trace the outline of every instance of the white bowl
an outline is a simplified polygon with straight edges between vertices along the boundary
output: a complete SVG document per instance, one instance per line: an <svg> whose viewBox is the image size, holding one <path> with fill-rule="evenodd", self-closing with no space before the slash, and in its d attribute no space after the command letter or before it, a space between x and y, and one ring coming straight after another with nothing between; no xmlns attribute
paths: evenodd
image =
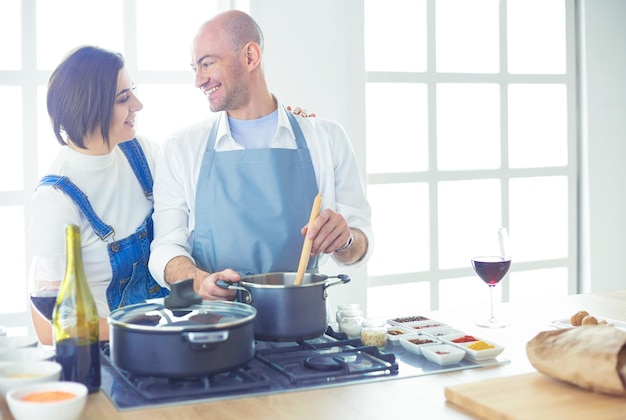
<svg viewBox="0 0 626 420"><path fill-rule="evenodd" d="M36 419L51 420L75 420L79 418L85 406L87 398L87 386L76 382L70 382L58 381L56 382L46 382L28 385L18 388L13 389L7 393L6 397L9 408L15 420L32 420ZM29 395L42 393L45 392L61 392L75 395L69 399L48 402L26 401L23 399Z"/></svg>
<svg viewBox="0 0 626 420"><path fill-rule="evenodd" d="M439 329L444 328L452 328L448 325L438 321L431 320L429 321L410 322L403 324L403 327L408 328L412 330L417 333L418 332L425 332L429 330Z"/></svg>
<svg viewBox="0 0 626 420"><path fill-rule="evenodd" d="M462 332L455 333L447 334L439 338L445 342L449 342L454 345L457 344L461 345L467 343L471 343L476 341L480 341L480 339L474 335L470 334L466 334ZM453 341L455 340L462 340L460 341Z"/></svg>
<svg viewBox="0 0 626 420"><path fill-rule="evenodd" d="M387 340L395 343L399 341L401 337L405 336L409 334L415 334L414 331L404 327L400 326L389 326L387 329Z"/></svg>
<svg viewBox="0 0 626 420"><path fill-rule="evenodd" d="M23 348L14 348L0 349L0 362L24 362L28 361L32 362L36 361L53 360L55 353L54 349L41 348L35 347L25 347Z"/></svg>
<svg viewBox="0 0 626 420"><path fill-rule="evenodd" d="M0 349L16 348L31 347L37 347L38 343L38 339L35 337L13 336L0 336Z"/></svg>
<svg viewBox="0 0 626 420"><path fill-rule="evenodd" d="M9 390L20 387L27 384L42 382L58 381L60 377L62 366L58 363L51 361L38 361L34 362L10 362L0 366L0 394L4 396Z"/></svg>
<svg viewBox="0 0 626 420"><path fill-rule="evenodd" d="M417 355L422 355L422 348L429 346L441 344L441 341L433 337L427 335L421 334L408 334L403 336L399 339L399 343L408 351ZM423 341L423 343L418 344L415 342L416 340Z"/></svg>
<svg viewBox="0 0 626 420"><path fill-rule="evenodd" d="M471 359L478 361L494 358L504 351L504 347L491 341L487 340L480 340L475 342L455 344L455 346L461 348L466 352L468 357ZM487 349L477 350L469 348L474 345L481 342L483 342L493 347Z"/></svg>
<svg viewBox="0 0 626 420"><path fill-rule="evenodd" d="M463 335L462 331L455 329L451 327L442 327L440 328L433 328L421 330L421 332L443 340L446 336L455 335Z"/></svg>
<svg viewBox="0 0 626 420"><path fill-rule="evenodd" d="M462 350L454 346L446 344L436 345L426 346L421 349L424 357L430 361L442 366L459 363L464 358L466 353Z"/></svg>
<svg viewBox="0 0 626 420"><path fill-rule="evenodd" d="M401 326L405 326L408 322L409 323L424 321L431 321L430 318L420 315L408 315L410 316L395 317L397 318L390 319L386 321L391 325Z"/></svg>

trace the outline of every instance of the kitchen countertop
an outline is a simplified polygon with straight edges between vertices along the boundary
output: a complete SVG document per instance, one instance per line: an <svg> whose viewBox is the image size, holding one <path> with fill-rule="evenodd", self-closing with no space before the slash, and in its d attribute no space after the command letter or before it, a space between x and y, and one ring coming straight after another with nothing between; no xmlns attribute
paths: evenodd
<svg viewBox="0 0 626 420"><path fill-rule="evenodd" d="M477 327L473 324L487 315L488 308L474 308L469 315L467 310L444 310L432 312L416 312L415 315L425 315L464 331L496 342L506 347L504 355L511 360L510 364L493 367L458 371L440 374L360 384L195 404L186 404L121 412L117 411L103 392L90 395L81 419L89 420L114 419L152 420L165 419L202 419L206 418L225 419L251 418L258 419L378 419L399 414L423 417L431 415L435 418L456 419L473 418L467 413L446 401L443 387L489 379L510 376L536 371L527 360L524 344L540 331L550 329L550 322L560 319L567 319L578 310L585 309L592 315L626 322L626 289L609 292L523 300L504 304L499 307L497 316L511 320L511 327L491 330ZM0 402L0 419L13 419L3 398Z"/></svg>

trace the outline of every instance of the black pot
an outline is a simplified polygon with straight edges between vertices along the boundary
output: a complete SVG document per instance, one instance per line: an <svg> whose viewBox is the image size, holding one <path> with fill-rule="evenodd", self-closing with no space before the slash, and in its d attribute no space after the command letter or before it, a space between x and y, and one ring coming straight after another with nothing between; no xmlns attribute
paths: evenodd
<svg viewBox="0 0 626 420"><path fill-rule="evenodd" d="M257 316L254 321L254 335L257 340L266 341L299 341L319 337L324 334L328 325L326 300L328 287L349 282L351 278L344 274L333 277L320 274L305 273L301 285L294 285L297 273L287 272L259 274L243 277L239 283L229 283L221 280L217 282L219 287L239 290L238 301L248 304L257 309Z"/></svg>
<svg viewBox="0 0 626 420"><path fill-rule="evenodd" d="M108 320L110 335L110 353L112 362L121 369L134 375L167 377L174 378L206 376L230 370L246 364L255 354L253 321L256 316L255 308L242 303L217 301L203 301L194 297L195 304L185 305L185 299L176 301L173 306L167 297L162 304L160 298L150 303L134 304L111 311ZM173 286L172 291L174 300L178 300Z"/></svg>

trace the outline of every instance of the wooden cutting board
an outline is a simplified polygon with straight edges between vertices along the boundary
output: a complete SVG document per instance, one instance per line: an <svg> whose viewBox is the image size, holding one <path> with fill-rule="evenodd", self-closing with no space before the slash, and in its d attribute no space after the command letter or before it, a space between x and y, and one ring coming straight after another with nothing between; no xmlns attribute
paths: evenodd
<svg viewBox="0 0 626 420"><path fill-rule="evenodd" d="M626 419L626 397L615 397L587 391L566 383L558 381L540 373L532 373L450 386L445 388L445 396L449 402L462 408L471 414L485 419Z"/></svg>

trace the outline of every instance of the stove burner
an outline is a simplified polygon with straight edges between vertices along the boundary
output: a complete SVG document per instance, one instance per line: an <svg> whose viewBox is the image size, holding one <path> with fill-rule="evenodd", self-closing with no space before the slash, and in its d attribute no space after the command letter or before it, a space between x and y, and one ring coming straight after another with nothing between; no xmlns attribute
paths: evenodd
<svg viewBox="0 0 626 420"><path fill-rule="evenodd" d="M304 362L304 366L310 369L327 372L332 371L342 370L345 364L339 359L335 357L329 356L315 356L306 358Z"/></svg>

